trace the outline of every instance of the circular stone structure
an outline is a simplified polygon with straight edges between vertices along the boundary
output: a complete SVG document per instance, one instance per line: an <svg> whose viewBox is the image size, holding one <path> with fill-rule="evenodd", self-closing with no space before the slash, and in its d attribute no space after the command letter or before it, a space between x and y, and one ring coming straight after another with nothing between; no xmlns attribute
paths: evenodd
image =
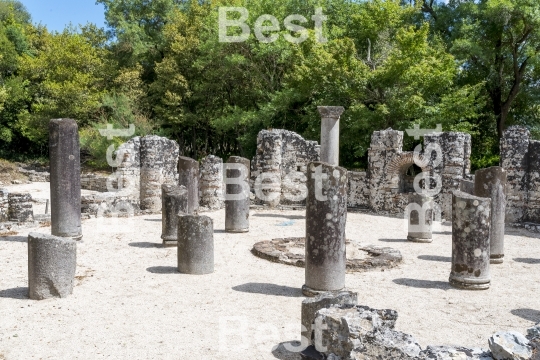
<svg viewBox="0 0 540 360"><path fill-rule="evenodd" d="M346 265L347 272L360 272L381 269L389 269L397 266L402 260L402 256L399 250L388 247L382 247L371 245L362 246L346 239L346 252L347 256ZM301 267L305 267L305 237L298 237L296 238L279 238L255 243L251 251L256 256L274 262Z"/></svg>

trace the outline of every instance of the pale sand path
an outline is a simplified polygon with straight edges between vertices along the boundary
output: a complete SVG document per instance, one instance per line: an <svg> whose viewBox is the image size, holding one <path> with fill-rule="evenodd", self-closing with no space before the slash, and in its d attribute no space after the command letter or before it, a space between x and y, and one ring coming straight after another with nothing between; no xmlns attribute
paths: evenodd
<svg viewBox="0 0 540 360"><path fill-rule="evenodd" d="M159 248L161 229L160 215L138 217L130 219L92 219L83 221L84 242L78 245L78 278L73 295L67 298L38 301L27 300L27 230L7 238L0 238L0 354L9 359L275 359L271 352L273 345L299 339L301 292L304 276L304 269L269 262L253 256L249 251L255 242L267 239L304 236L304 211L251 211L251 232L244 234L224 234L224 210L206 213L214 219L216 272L202 277L176 273L176 248ZM538 235L512 228L507 231L505 264L492 267L492 285L489 290L476 292L451 289L447 283L450 267L451 243L450 226L444 226L431 244L407 243L401 219L358 213L348 213L347 237L364 243L398 248L404 256L404 263L396 269L347 275L347 287L359 293L359 303L376 308L390 308L399 311L397 329L414 335L421 344L452 344L487 347L487 338L496 331L506 329L524 332L540 318L540 240ZM10 188L40 190L34 197L46 198L48 184L30 184ZM229 320L228 327L220 326L220 321ZM51 228L40 228L36 231L48 233ZM249 328L242 332L242 321ZM220 349L220 333L222 340L227 340Z"/></svg>

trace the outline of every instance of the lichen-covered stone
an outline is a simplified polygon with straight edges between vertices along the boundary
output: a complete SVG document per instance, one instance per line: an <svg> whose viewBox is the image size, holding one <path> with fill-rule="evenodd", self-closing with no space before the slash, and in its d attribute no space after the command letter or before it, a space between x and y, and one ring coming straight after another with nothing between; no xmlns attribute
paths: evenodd
<svg viewBox="0 0 540 360"><path fill-rule="evenodd" d="M226 178L235 182L241 182L242 184L226 183L225 204L225 231L230 232L245 232L249 231L249 210L250 206L249 189L248 183L249 179L250 160L236 156L231 156L227 161ZM242 165L241 169L236 169L234 164ZM229 199L232 197L237 197L240 199Z"/></svg>
<svg viewBox="0 0 540 360"><path fill-rule="evenodd" d="M523 335L514 331L503 332L505 331L499 331L489 338L488 344L494 359L499 360L526 360L531 359L532 353L532 349L527 338Z"/></svg>
<svg viewBox="0 0 540 360"><path fill-rule="evenodd" d="M452 201L452 266L449 280L451 285L459 288L468 289L489 289L490 281L490 238L491 216L491 199L474 196L460 191L454 191Z"/></svg>
<svg viewBox="0 0 540 360"><path fill-rule="evenodd" d="M0 188L0 222L4 222L8 221L9 204L8 197L9 191L6 189L2 188L1 190Z"/></svg>
<svg viewBox="0 0 540 360"><path fill-rule="evenodd" d="M408 233L407 240L414 242L428 243L433 241L432 232L434 203L433 198L423 194L413 193L409 195L409 204L405 213L405 218L408 222Z"/></svg>
<svg viewBox="0 0 540 360"><path fill-rule="evenodd" d="M201 160L199 172L199 188L200 206L209 210L215 210L223 208L224 204L223 191L223 160L219 157L213 155L209 155Z"/></svg>
<svg viewBox="0 0 540 360"><path fill-rule="evenodd" d="M345 285L346 255L345 238L345 229L347 213L347 169L321 162L313 162L308 165L308 194L306 206L306 250L305 287L312 290L321 291L334 291L343 289Z"/></svg>
<svg viewBox="0 0 540 360"><path fill-rule="evenodd" d="M481 197L487 197L491 199L491 218L490 241L490 262L498 264L503 262L504 254L505 214L506 216L506 194L507 172L501 167L496 166L476 171L475 176L475 186L474 195Z"/></svg>
<svg viewBox="0 0 540 360"><path fill-rule="evenodd" d="M33 222L34 220L32 198L31 194L27 193L8 193L8 204L9 208L8 215L9 220L20 223Z"/></svg>

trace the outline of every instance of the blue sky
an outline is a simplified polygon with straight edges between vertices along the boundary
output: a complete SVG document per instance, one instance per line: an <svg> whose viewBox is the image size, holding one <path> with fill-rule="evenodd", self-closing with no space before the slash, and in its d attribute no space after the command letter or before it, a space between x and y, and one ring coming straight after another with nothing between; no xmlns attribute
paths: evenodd
<svg viewBox="0 0 540 360"><path fill-rule="evenodd" d="M40 23L47 26L50 31L62 31L70 22L74 25L85 24L90 21L101 27L105 27L104 10L102 4L96 5L94 0L20 0L25 6L31 15L33 23L37 24Z"/></svg>

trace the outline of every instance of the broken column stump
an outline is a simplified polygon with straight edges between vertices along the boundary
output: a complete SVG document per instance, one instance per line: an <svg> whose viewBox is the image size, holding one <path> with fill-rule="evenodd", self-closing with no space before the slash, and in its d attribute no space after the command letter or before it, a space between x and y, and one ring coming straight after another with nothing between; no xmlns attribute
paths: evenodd
<svg viewBox="0 0 540 360"><path fill-rule="evenodd" d="M214 272L214 250L213 227L213 222L211 218L207 216L191 215L178 215L178 271L182 273L200 275Z"/></svg>
<svg viewBox="0 0 540 360"><path fill-rule="evenodd" d="M235 156L231 156L227 161L225 173L226 177L225 194L225 231L229 232L240 233L249 231L249 209L250 203L249 178L250 161L246 158Z"/></svg>
<svg viewBox="0 0 540 360"><path fill-rule="evenodd" d="M76 121L72 119L54 119L49 122L49 143L50 177L51 223L51 234L56 236L69 237L79 241L82 237L81 218L80 150L78 128Z"/></svg>
<svg viewBox="0 0 540 360"><path fill-rule="evenodd" d="M405 218L408 219L408 233L407 240L409 241L423 243L431 243L433 240L432 232L433 220L433 198L423 194L413 193L409 195L409 204L405 212Z"/></svg>
<svg viewBox="0 0 540 360"><path fill-rule="evenodd" d="M486 197L491 199L491 220L490 243L490 262L493 264L499 264L503 263L504 255L504 240L505 226L506 204L506 196L505 191L507 180L507 172L501 167L496 166L483 169L477 170L475 174L475 196Z"/></svg>
<svg viewBox="0 0 540 360"><path fill-rule="evenodd" d="M311 162L308 167L307 185L308 193L306 204L306 213L305 284L302 289L305 296L313 296L319 292L343 290L345 286L346 256L345 230L347 211L347 170L341 167L335 166L322 162Z"/></svg>
<svg viewBox="0 0 540 360"><path fill-rule="evenodd" d="M188 202L188 194L187 189L183 186L179 186L164 184L162 186L162 233L161 237L165 246L173 246L177 245L178 215L181 214L187 214Z"/></svg>
<svg viewBox="0 0 540 360"><path fill-rule="evenodd" d="M37 233L30 233L28 236L28 267L29 295L30 299L39 300L55 297L62 298L72 294L73 290L76 267L76 241L66 237L60 237Z"/></svg>
<svg viewBox="0 0 540 360"><path fill-rule="evenodd" d="M198 161L188 157L180 156L178 160L178 170L179 180L178 184L186 187L188 195L188 203L187 214L194 214L198 210L199 206L199 165Z"/></svg>
<svg viewBox="0 0 540 360"><path fill-rule="evenodd" d="M8 193L8 208L9 220L20 223L33 222L34 218L32 200L31 194L27 193Z"/></svg>
<svg viewBox="0 0 540 360"><path fill-rule="evenodd" d="M491 199L474 196L460 191L454 191L452 199L452 211L453 215L452 228L452 266L449 281L452 286L464 289L488 289L490 285L490 236L491 214Z"/></svg>
<svg viewBox="0 0 540 360"><path fill-rule="evenodd" d="M223 161L219 156L209 155L201 160L199 173L200 179L199 183L200 187L199 196L200 194L200 204L201 206L211 210L220 209L224 206L223 197Z"/></svg>

